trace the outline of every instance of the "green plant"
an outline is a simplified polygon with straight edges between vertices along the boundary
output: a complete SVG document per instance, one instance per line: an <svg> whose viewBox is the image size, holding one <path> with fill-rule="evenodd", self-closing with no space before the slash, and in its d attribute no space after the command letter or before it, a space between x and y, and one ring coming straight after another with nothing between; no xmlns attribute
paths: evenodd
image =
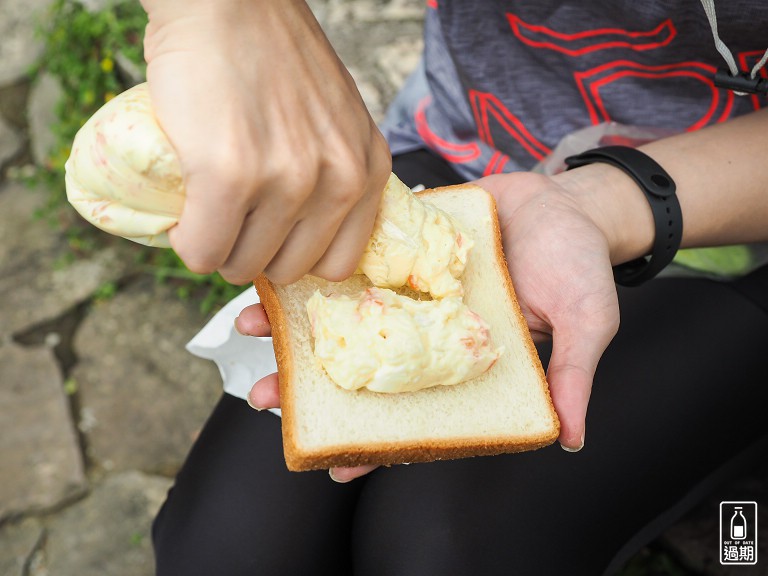
<svg viewBox="0 0 768 576"><path fill-rule="evenodd" d="M64 202L63 166L69 155L71 144L77 131L93 113L107 101L130 86L131 80L116 62L116 58L124 58L143 72L145 68L143 58L143 36L147 18L140 4L133 0L111 3L99 10L88 11L80 2L72 0L55 0L47 12L39 31L45 42L44 52L35 72L48 72L56 78L62 87L62 95L56 110L57 122L52 128L56 141L45 164L38 170L38 177L44 176L52 191L51 208Z"/></svg>
<svg viewBox="0 0 768 576"><path fill-rule="evenodd" d="M98 301L99 300L108 300L114 297L117 292L118 288L116 283L111 281L103 283L99 286L93 295L93 298Z"/></svg>
<svg viewBox="0 0 768 576"><path fill-rule="evenodd" d="M152 249L147 249L139 255L142 261L141 269L151 274L157 281L167 283L173 286L178 297L183 300L194 298L200 302L200 309L203 313L207 313L224 304L242 292L244 287L232 285L225 280L217 273L206 275L197 274L188 270L178 256L172 250Z"/></svg>
<svg viewBox="0 0 768 576"><path fill-rule="evenodd" d="M105 102L131 86L135 81L120 63L126 62L143 76L146 68L143 58L143 39L147 18L139 2L135 0L108 2L101 8L90 10L77 0L55 0L42 18L39 33L44 40L45 50L33 74L48 73L57 79L63 91L56 109L56 122L51 128L56 141L46 160L31 173L22 177L26 182L48 190L49 194L46 205L38 215L48 219L52 226L60 226L65 220L64 232L72 255L67 261L90 255L111 239L79 219L59 218L58 213L72 209L67 202L64 182L65 166L75 134L82 126ZM158 280L172 284L180 298L199 299L202 312L208 312L227 301L243 289L226 283L218 274L200 275L189 272L178 257L171 251L136 246L142 270ZM97 299L111 296L117 287L105 285L94 295Z"/></svg>

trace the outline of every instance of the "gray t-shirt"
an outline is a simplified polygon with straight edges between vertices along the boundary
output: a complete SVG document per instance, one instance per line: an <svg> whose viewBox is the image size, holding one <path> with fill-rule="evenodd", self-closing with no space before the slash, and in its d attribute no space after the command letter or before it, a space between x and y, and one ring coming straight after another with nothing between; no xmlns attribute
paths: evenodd
<svg viewBox="0 0 768 576"><path fill-rule="evenodd" d="M714 87L713 78L716 69L726 64L715 48L708 20L699 1L571 0L503 0L434 0L428 3L425 27L425 61L398 98L383 127L395 154L426 145L452 163L458 172L468 178L530 168L547 156L564 136L591 125L614 121L627 126L658 127L675 131L693 130L756 110L767 103L765 97L735 96L732 92ZM744 71L751 68L768 46L768 3L763 0L730 0L717 2L719 34Z"/></svg>
<svg viewBox="0 0 768 576"><path fill-rule="evenodd" d="M408 80L388 112L382 128L394 155L426 146L450 162L456 171L468 180L495 173L532 169L551 154L564 137L589 127L607 123L677 132L694 130L751 112L766 106L766 96L741 96L714 86L713 77L717 68L725 68L725 61L716 50L710 26L700 0L535 0L428 0L425 24L425 53L420 67ZM768 47L768 3L764 0L716 1L718 33L743 71L750 70ZM733 254L714 251L683 252L679 258L700 261L694 267L728 273L742 273L767 259ZM620 144L623 140L615 138L590 144Z"/></svg>

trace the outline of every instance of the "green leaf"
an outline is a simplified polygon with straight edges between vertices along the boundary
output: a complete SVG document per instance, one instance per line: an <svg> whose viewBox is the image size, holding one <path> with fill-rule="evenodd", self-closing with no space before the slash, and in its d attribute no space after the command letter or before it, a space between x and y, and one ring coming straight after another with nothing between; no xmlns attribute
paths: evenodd
<svg viewBox="0 0 768 576"><path fill-rule="evenodd" d="M76 379L70 377L70 378L66 379L63 386L64 391L66 395L71 396L77 393L78 389L78 385Z"/></svg>
<svg viewBox="0 0 768 576"><path fill-rule="evenodd" d="M740 245L733 246L689 249L679 250L673 262L683 266L700 271L727 276L738 275L747 272L752 263L752 257L748 246Z"/></svg>
<svg viewBox="0 0 768 576"><path fill-rule="evenodd" d="M56 217L62 210L73 210L67 202L64 181L64 168L76 133L110 96L120 93L129 87L116 64L115 56L120 53L144 71L143 39L148 18L137 0L118 0L97 11L89 11L77 0L54 0L38 24L37 34L44 42L44 52L33 68L36 75L46 72L56 77L64 91L56 107L56 123L50 128L57 141L44 162L23 179L29 186L48 190L50 195L41 214L55 226L61 226L61 219ZM218 275L200 275L190 272L172 251L144 248L140 257L143 268L158 281L171 284L180 299L198 299L204 313L214 309L240 292L241 288L229 285ZM92 227L81 223L64 230L70 250L70 257L61 259L59 265L66 266L76 258L89 256L105 245L105 236ZM113 283L105 283L94 293L94 300L102 300L114 296L118 287Z"/></svg>

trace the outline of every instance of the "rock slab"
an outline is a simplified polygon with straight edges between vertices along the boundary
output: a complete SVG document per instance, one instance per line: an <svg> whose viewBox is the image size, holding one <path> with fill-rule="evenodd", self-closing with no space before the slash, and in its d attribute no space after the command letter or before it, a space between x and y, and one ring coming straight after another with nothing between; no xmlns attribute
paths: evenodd
<svg viewBox="0 0 768 576"><path fill-rule="evenodd" d="M28 576L29 568L36 552L42 543L45 532L39 521L29 518L16 523L6 523L0 529L0 576Z"/></svg>
<svg viewBox="0 0 768 576"><path fill-rule="evenodd" d="M36 36L36 29L39 23L43 21L45 12L52 2L48 0L0 0L0 13L2 17L0 21L0 86L11 84L28 74L31 67L41 55L43 48L42 40Z"/></svg>
<svg viewBox="0 0 768 576"><path fill-rule="evenodd" d="M214 363L194 357L185 350L185 345L204 324L204 318L194 303L181 301L168 286L158 285L152 278L146 278L120 291L116 296L93 306L75 336L74 345L79 361L71 375L77 385L81 409L79 427L87 438L89 461L107 470L139 469L146 472L173 475L181 464L195 436L222 392L221 377Z"/></svg>
<svg viewBox="0 0 768 576"><path fill-rule="evenodd" d="M0 169L7 163L17 154L21 147L21 139L15 130L0 116Z"/></svg>
<svg viewBox="0 0 768 576"><path fill-rule="evenodd" d="M165 498L170 483L169 479L150 476L134 471L108 477L93 490L89 497L68 508L58 515L48 524L45 548L38 560L29 572L30 576L151 576L155 573L151 539L151 523Z"/></svg>
<svg viewBox="0 0 768 576"><path fill-rule="evenodd" d="M29 124L30 144L32 156L36 164L43 166L47 164L48 159L56 144L56 138L53 132L52 128L58 121L56 110L57 105L63 94L63 90L59 81L53 75L45 73L37 77L31 91L29 98L27 116Z"/></svg>
<svg viewBox="0 0 768 576"><path fill-rule="evenodd" d="M0 212L3 216L0 239L0 337L15 334L37 324L56 318L87 299L105 283L114 282L122 278L133 263L126 242L114 242L113 246L98 250L88 258L74 260L65 234L59 226L55 228L46 220L36 215L46 202L46 193L41 190L31 190L16 182L0 187Z"/></svg>
<svg viewBox="0 0 768 576"><path fill-rule="evenodd" d="M45 347L25 348L8 341L0 349L0 440L0 518L27 511L48 509L82 494L87 484L77 435L72 424L67 398L63 390L61 376L51 351Z"/></svg>

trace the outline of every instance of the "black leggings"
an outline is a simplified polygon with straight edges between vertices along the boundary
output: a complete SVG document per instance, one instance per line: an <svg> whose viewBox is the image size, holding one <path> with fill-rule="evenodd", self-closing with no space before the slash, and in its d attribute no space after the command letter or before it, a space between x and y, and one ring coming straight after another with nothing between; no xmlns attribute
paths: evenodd
<svg viewBox="0 0 768 576"><path fill-rule="evenodd" d="M768 349L768 270L762 270L735 284L696 279L658 279L638 288L619 290L622 326L598 366L588 417L585 449L573 455L555 445L530 453L382 468L348 484L335 484L325 472L288 473L283 462L279 418L267 412L256 413L239 399L224 395L201 433L155 523L153 532L158 575L210 576L299 575L425 576L438 575L594 576L612 571L719 483L763 462L768 451L765 424L768 402L764 355ZM395 170L408 184L414 183L407 164L395 162ZM435 163L440 172L440 162L411 155L417 170ZM431 186L450 181L418 178ZM550 353L544 346L539 350L545 364Z"/></svg>

